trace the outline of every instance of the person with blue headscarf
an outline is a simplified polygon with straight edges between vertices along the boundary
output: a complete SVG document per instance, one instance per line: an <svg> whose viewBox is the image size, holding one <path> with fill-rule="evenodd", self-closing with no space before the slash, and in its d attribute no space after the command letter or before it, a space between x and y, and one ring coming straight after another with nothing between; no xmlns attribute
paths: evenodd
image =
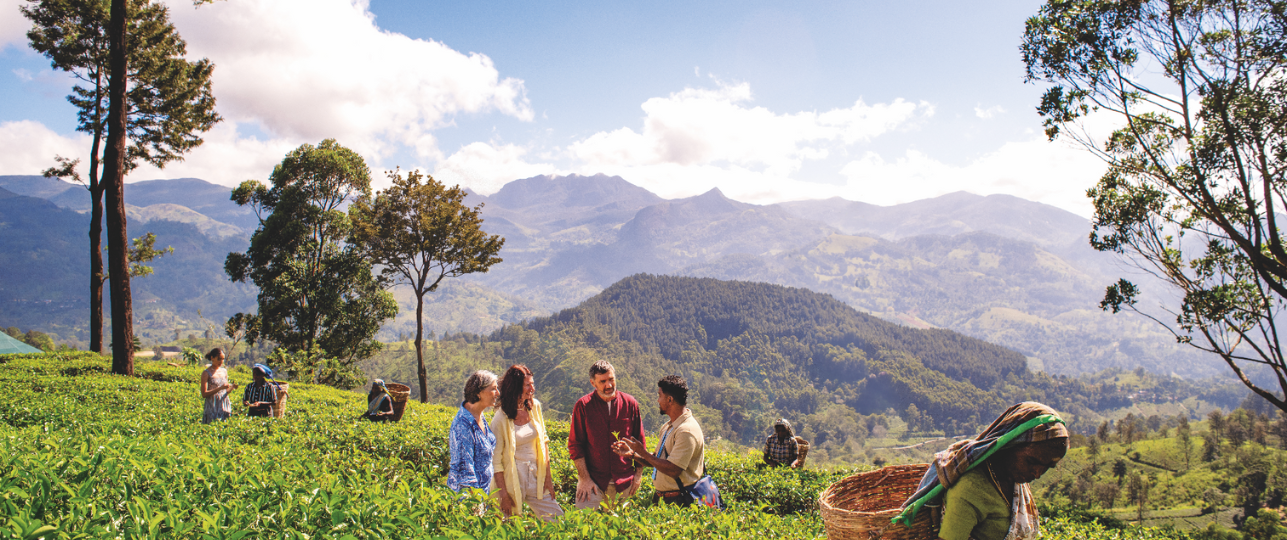
<svg viewBox="0 0 1287 540"><path fill-rule="evenodd" d="M273 409L278 399L278 388L267 381L267 377L272 377L272 370L263 364L254 364L252 370L253 382L246 386L243 395L243 405L247 407L248 416L255 417L268 417L273 416Z"/></svg>
<svg viewBox="0 0 1287 540"><path fill-rule="evenodd" d="M381 379L376 378L372 384L368 396L368 409L365 415L366 419L376 422L383 422L393 420L395 413L392 399L389 393L385 382Z"/></svg>
<svg viewBox="0 0 1287 540"><path fill-rule="evenodd" d="M958 442L936 455L914 494L902 505L902 512L892 520L908 526L925 505L941 513L938 536L944 540L1031 540L1039 536L1037 511L1028 485L1058 463L1068 451L1069 433L1063 421L1053 409L1040 403L1024 402L1012 406L975 438Z"/></svg>

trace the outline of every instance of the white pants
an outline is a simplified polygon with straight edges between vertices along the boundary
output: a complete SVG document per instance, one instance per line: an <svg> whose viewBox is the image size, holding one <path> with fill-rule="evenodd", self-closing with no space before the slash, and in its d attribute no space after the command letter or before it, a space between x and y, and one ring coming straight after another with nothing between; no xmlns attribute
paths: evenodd
<svg viewBox="0 0 1287 540"><path fill-rule="evenodd" d="M538 498L538 480L536 476L538 469L534 461L517 461L515 464L524 500L536 516L547 521L552 521L565 513L553 497L553 485L547 487L545 498ZM515 509L521 512L521 508Z"/></svg>

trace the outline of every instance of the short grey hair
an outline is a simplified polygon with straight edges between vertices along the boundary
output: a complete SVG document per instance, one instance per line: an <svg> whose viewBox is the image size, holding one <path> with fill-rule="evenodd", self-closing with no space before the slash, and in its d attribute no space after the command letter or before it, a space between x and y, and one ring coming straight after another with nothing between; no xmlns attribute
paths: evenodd
<svg viewBox="0 0 1287 540"><path fill-rule="evenodd" d="M595 377L600 374L610 373L614 373L614 368L611 363L605 360L597 360L589 369L589 377L593 379Z"/></svg>
<svg viewBox="0 0 1287 540"><path fill-rule="evenodd" d="M479 370L472 373L465 382L464 393L464 401L471 404L480 401L480 393L497 382L498 378L493 372L486 370Z"/></svg>

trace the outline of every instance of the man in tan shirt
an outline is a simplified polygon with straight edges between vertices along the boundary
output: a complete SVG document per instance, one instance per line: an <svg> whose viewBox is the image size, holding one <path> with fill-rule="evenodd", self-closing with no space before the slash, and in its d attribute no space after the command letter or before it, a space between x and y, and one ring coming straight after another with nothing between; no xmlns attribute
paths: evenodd
<svg viewBox="0 0 1287 540"><path fill-rule="evenodd" d="M670 420L660 430L661 441L656 454L649 453L643 443L631 437L626 437L614 444L613 449L618 455L631 458L654 468L655 499L670 503L686 505L691 504L692 498L684 493L685 488L690 488L704 476L704 436L698 423L686 405L688 386L682 377L671 375L658 381L658 404L661 414L668 416Z"/></svg>

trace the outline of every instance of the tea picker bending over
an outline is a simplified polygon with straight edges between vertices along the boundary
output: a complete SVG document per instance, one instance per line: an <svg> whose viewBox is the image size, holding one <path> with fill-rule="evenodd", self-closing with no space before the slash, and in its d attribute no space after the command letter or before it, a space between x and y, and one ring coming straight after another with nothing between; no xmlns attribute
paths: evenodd
<svg viewBox="0 0 1287 540"><path fill-rule="evenodd" d="M941 505L943 513L938 535L945 540L1027 540L1039 537L1037 510L1028 484L1040 477L1063 458L1068 449L1069 433L1054 409L1040 403L1024 402L1010 407L977 437L955 443L946 450L937 454L914 495L903 504L903 512L893 520L909 526L921 507Z"/></svg>

